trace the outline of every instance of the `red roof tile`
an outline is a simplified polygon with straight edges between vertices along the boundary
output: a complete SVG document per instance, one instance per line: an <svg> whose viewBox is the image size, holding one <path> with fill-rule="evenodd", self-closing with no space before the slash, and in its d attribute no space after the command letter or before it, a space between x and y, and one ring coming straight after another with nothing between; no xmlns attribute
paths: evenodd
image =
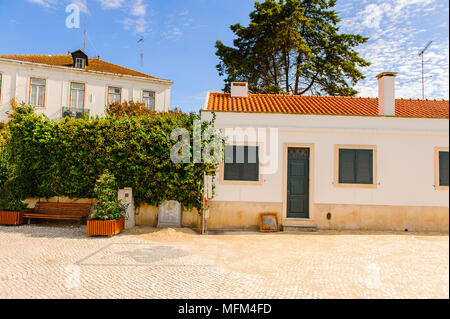
<svg viewBox="0 0 450 319"><path fill-rule="evenodd" d="M305 114L336 115L378 116L378 98L364 98L321 96L300 96L284 95L262 94L249 94L248 98L231 98L230 94L224 93L210 93L206 110L220 112L244 112ZM401 117L444 118L449 118L449 100L426 100L396 99L396 116Z"/></svg>
<svg viewBox="0 0 450 319"><path fill-rule="evenodd" d="M73 60L72 55L68 54L66 55L0 55L0 58L22 61L56 66L68 67L72 68ZM88 65L85 70L88 71L93 71L109 73L113 74L134 76L147 78L154 79L159 79L159 78L152 76L136 71L117 65L95 58L88 58Z"/></svg>

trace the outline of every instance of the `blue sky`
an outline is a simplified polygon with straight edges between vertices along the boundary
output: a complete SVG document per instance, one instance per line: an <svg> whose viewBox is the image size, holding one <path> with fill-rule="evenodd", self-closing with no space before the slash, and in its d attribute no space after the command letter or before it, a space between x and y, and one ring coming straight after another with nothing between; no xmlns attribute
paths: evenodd
<svg viewBox="0 0 450 319"><path fill-rule="evenodd" d="M196 111L203 105L207 91L221 91L224 81L219 77L215 67L218 62L214 47L215 41L219 39L228 44L232 43L233 35L228 26L237 22L248 24L248 15L253 9L253 1L241 0L57 0L0 0L0 19L2 23L0 30L0 54L65 54L69 50L73 51L83 47L83 25L86 18L88 33L86 51L90 57L98 55L104 60L174 81L172 93L172 107L178 107L185 111ZM362 71L368 77L357 85L360 95L376 97L377 93L377 83L374 76L386 70L399 72L397 84L397 96L404 98L421 98L420 74L421 70L418 52L429 40L434 41L426 55L426 75L432 77L426 79L426 98L449 98L449 3L445 0L338 0L337 9L342 19L341 28L343 32L358 33L370 37L370 41L357 49L372 65ZM81 29L68 29L64 23L68 14L64 11L69 3L76 3L82 10ZM144 65L141 70L139 60L140 48L137 42L143 36Z"/></svg>

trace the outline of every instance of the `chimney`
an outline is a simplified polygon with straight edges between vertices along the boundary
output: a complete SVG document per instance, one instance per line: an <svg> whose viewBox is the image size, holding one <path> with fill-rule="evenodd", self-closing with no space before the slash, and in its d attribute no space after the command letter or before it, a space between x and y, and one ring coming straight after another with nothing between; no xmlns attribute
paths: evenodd
<svg viewBox="0 0 450 319"><path fill-rule="evenodd" d="M232 82L231 85L231 97L233 98L237 97L246 98L248 97L248 83L246 82Z"/></svg>
<svg viewBox="0 0 450 319"><path fill-rule="evenodd" d="M378 80L378 107L379 115L384 116L395 116L395 76L398 74L394 72L383 72L376 77Z"/></svg>

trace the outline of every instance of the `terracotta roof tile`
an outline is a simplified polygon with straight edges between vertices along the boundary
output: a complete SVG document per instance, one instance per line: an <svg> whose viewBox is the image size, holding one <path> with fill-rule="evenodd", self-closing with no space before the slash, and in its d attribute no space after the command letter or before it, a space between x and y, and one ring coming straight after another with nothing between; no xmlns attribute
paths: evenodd
<svg viewBox="0 0 450 319"><path fill-rule="evenodd" d="M56 66L68 67L72 67L73 61L72 55L68 54L66 55L0 55L0 58L22 61ZM102 72L121 75L125 75L149 78L152 79L159 79L159 78L152 76L136 71L117 65L95 58L88 58L88 65L85 70L90 71Z"/></svg>
<svg viewBox="0 0 450 319"><path fill-rule="evenodd" d="M230 94L224 93L210 93L206 110L220 112L244 112L305 114L338 115L378 116L378 98L364 98L321 96L302 96L282 95L260 94L249 94L248 98L231 98ZM449 118L449 100L426 100L396 99L396 116L401 117L444 118Z"/></svg>

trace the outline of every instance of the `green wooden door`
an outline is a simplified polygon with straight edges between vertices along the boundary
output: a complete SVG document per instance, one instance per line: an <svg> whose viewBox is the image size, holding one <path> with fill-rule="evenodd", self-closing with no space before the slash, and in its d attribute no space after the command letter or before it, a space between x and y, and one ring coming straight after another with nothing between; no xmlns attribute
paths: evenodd
<svg viewBox="0 0 450 319"><path fill-rule="evenodd" d="M288 165L287 188L287 218L309 218L309 162L310 152L308 148L288 148Z"/></svg>

